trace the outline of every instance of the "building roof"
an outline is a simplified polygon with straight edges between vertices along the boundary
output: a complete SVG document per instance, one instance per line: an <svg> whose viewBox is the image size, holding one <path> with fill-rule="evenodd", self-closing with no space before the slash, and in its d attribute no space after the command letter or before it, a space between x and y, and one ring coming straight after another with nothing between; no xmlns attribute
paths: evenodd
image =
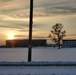
<svg viewBox="0 0 76 75"><path fill-rule="evenodd" d="M63 39L63 41L76 41L76 39Z"/></svg>

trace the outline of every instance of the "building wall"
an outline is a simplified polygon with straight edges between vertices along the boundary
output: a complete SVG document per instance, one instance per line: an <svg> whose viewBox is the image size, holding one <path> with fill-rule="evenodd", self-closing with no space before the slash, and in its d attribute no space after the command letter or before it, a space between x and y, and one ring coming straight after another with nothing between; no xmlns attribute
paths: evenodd
<svg viewBox="0 0 76 75"><path fill-rule="evenodd" d="M76 47L76 40L63 40L62 47L66 48L64 47L68 48L71 48Z"/></svg>
<svg viewBox="0 0 76 75"><path fill-rule="evenodd" d="M23 39L25 40L6 40L6 47L28 47L29 43L28 42L30 41ZM47 43L46 40L42 39L35 39L37 40L32 40L32 45L33 47L40 46L46 46Z"/></svg>

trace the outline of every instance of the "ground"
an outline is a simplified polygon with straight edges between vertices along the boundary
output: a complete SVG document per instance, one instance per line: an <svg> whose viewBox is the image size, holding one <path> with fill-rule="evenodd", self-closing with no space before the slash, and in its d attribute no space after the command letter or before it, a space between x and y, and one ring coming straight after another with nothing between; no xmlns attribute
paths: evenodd
<svg viewBox="0 0 76 75"><path fill-rule="evenodd" d="M76 75L76 67L54 67L56 66L50 67L51 66L48 67L44 67L46 66L42 67L32 67L34 66L30 67L26 67L22 66L16 67L17 66L13 67L0 67L0 75Z"/></svg>
<svg viewBox="0 0 76 75"><path fill-rule="evenodd" d="M0 66L0 75L76 75L76 66ZM34 47L32 50L32 62L34 61L39 62L43 61L44 62L50 61L51 62L69 62L67 63L72 62L76 62L76 48L64 48L60 49L48 47ZM28 49L29 48L4 48L0 49L0 60L1 62L5 62L9 61L8 62L12 61L13 62L18 61L16 62L24 61L24 59L27 63Z"/></svg>

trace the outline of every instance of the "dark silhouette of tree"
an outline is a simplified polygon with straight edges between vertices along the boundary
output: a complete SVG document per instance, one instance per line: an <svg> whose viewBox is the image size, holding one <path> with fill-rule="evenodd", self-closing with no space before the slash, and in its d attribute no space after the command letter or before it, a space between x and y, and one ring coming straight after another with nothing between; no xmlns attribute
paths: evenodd
<svg viewBox="0 0 76 75"><path fill-rule="evenodd" d="M52 38L53 41L58 45L58 49L60 49L60 44L62 40L65 35L66 31L62 31L63 27L64 26L60 23L56 23L56 24L52 26L53 31L52 29L51 31L51 35L50 33L48 37Z"/></svg>

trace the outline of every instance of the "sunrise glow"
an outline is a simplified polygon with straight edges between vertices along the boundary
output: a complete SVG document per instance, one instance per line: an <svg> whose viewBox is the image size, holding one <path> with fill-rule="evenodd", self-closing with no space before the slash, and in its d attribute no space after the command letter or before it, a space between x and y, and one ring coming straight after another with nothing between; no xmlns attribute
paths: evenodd
<svg viewBox="0 0 76 75"><path fill-rule="evenodd" d="M13 38L14 40L14 33L13 35L12 33L8 35L8 39L12 40Z"/></svg>

